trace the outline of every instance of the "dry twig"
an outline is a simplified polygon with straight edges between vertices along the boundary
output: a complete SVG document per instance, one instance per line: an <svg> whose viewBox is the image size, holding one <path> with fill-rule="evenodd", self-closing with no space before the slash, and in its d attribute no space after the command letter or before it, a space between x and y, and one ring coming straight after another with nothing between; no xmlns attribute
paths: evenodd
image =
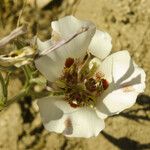
<svg viewBox="0 0 150 150"><path fill-rule="evenodd" d="M0 40L0 48L2 48L7 44L17 37L26 33L27 31L27 26L25 25L20 27L19 27L14 30L7 36Z"/></svg>

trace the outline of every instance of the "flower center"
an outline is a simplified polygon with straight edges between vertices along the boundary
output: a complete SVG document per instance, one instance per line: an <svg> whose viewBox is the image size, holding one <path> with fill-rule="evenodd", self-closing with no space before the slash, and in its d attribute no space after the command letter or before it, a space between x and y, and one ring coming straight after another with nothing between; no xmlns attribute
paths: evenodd
<svg viewBox="0 0 150 150"><path fill-rule="evenodd" d="M75 107L73 108L87 106L94 107L96 103L97 98L101 95L102 92L108 88L108 83L106 79L104 79L104 75L101 73L97 71L98 67L98 64L95 62L94 61L90 67L90 65L92 58L92 56L87 54L83 60L78 59L68 58L66 59L65 64L62 75L56 82L57 87L64 92L65 96L65 100L71 105L69 106Z"/></svg>

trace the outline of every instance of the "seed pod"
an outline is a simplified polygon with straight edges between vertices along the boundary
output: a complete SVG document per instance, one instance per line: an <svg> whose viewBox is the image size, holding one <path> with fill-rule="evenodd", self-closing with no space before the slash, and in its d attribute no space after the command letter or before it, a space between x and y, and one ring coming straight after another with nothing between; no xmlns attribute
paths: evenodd
<svg viewBox="0 0 150 150"><path fill-rule="evenodd" d="M34 49L33 49L30 47L24 47L24 48L19 50L15 50L11 52L7 55L1 55L0 58L0 65L3 66L7 67L10 66L20 67L21 66L27 64L31 61L33 56L35 52Z"/></svg>

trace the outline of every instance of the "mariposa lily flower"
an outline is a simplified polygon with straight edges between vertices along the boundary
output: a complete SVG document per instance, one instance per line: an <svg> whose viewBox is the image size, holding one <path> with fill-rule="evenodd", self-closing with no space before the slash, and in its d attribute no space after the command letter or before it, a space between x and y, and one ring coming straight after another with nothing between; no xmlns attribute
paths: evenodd
<svg viewBox="0 0 150 150"><path fill-rule="evenodd" d="M96 29L94 24L88 21L81 21L72 16L68 16L51 23L53 31L51 40L43 42L38 39L37 43L40 57L35 60L35 64L38 70L50 81L52 90L62 92L63 96L50 96L38 99L38 104L44 126L48 130L63 134L70 137L86 137L97 136L104 127L104 119L108 116L116 114L130 107L134 104L139 93L143 92L145 85L145 72L133 62L127 50L121 51L109 55L112 47L110 34L97 30ZM83 32L78 32L83 29ZM71 40L65 40L69 38Z"/></svg>

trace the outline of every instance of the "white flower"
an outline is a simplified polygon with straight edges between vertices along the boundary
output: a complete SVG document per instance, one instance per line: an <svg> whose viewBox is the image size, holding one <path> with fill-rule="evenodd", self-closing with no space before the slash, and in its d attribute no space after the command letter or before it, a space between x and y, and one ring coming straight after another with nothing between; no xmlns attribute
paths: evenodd
<svg viewBox="0 0 150 150"><path fill-rule="evenodd" d="M45 42L37 41L39 53L41 53L47 49L54 46L57 42L65 39L71 35L78 32L81 28L87 27L87 30L76 36L68 42L40 57L35 60L35 64L39 71L54 85L55 89L64 92L64 96L51 96L42 98L38 100L38 104L43 122L44 125L47 130L63 134L70 137L86 137L97 136L104 127L104 118L111 115L116 114L130 107L134 104L139 93L143 92L145 85L145 72L135 64L127 51L120 51L113 54L109 55L112 47L110 34L97 30L92 22L78 20L72 16L68 16L56 21L52 22L53 35L51 39Z"/></svg>

